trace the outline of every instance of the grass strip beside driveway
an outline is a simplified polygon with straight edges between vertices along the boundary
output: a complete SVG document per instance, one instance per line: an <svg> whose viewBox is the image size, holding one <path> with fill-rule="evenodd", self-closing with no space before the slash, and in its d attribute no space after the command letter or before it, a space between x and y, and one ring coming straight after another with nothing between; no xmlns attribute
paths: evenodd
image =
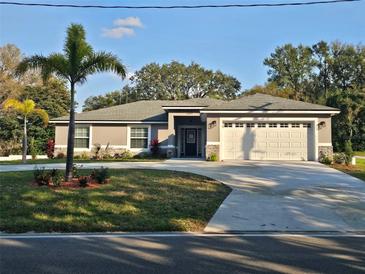
<svg viewBox="0 0 365 274"><path fill-rule="evenodd" d="M347 166L345 165L333 164L332 166L337 169L350 175L358 178L364 181L365 181L365 159L357 159L356 161L356 165L351 165Z"/></svg>
<svg viewBox="0 0 365 274"><path fill-rule="evenodd" d="M1 193L0 202L0 231L20 233L29 231L40 232L94 232L117 231L202 231L209 220L230 191L228 187L208 178L188 173L157 170L110 170L111 178L111 183L94 189L68 189L64 188L52 189L45 187L37 187L30 185L34 175L31 171L11 172L1 173L0 188ZM80 175L90 174L91 170L79 170Z"/></svg>

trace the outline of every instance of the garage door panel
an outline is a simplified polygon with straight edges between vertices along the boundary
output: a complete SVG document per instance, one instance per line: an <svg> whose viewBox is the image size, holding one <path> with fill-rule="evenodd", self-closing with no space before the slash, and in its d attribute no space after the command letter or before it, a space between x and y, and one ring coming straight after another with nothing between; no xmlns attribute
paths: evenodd
<svg viewBox="0 0 365 274"><path fill-rule="evenodd" d="M257 127L257 123L254 127L247 128L244 122L244 127L236 128L223 128L223 159L240 159L263 160L308 160L308 141L310 141L312 147L313 146L312 142L308 139L308 134L312 134L311 129L301 127L299 128L291 128L291 126L281 128ZM287 123L290 125L290 122L284 122Z"/></svg>

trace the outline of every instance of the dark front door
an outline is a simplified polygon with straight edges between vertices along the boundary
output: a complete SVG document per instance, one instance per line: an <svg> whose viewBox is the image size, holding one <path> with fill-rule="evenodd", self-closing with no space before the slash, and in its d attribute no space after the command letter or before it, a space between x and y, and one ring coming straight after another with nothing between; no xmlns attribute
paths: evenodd
<svg viewBox="0 0 365 274"><path fill-rule="evenodd" d="M185 132L185 156L192 157L196 157L197 155L197 129L186 129Z"/></svg>

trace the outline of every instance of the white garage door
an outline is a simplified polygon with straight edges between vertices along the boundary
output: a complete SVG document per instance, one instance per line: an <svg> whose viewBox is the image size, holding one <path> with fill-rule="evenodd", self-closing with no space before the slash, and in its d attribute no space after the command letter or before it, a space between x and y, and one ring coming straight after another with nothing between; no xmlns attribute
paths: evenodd
<svg viewBox="0 0 365 274"><path fill-rule="evenodd" d="M262 122L258 123L242 122L223 122L223 132L222 136L223 140L223 159L235 159L258 160L308 160L313 147L312 136L312 130L311 123L287 122Z"/></svg>

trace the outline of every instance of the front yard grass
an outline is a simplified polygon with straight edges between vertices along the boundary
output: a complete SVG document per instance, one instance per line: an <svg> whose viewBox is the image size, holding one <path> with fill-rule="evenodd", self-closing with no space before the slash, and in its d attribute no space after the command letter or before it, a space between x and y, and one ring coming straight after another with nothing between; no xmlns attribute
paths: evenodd
<svg viewBox="0 0 365 274"><path fill-rule="evenodd" d="M350 175L356 177L365 181L365 159L357 159L356 161L356 165L351 165L347 166L345 165L333 164L332 166L337 169Z"/></svg>
<svg viewBox="0 0 365 274"><path fill-rule="evenodd" d="M74 159L74 163L89 163L110 162L154 162L163 161L166 159L160 158L130 158L126 159L112 159L106 160L108 159L100 160L90 160ZM27 160L26 164L43 164L62 163L66 163L66 159L60 159L54 158L56 159L43 159ZM0 165L13 165L24 164L21 160L12 160L8 161L0 161Z"/></svg>
<svg viewBox="0 0 365 274"><path fill-rule="evenodd" d="M33 231L38 232L94 232L117 231L202 231L223 200L231 192L229 188L211 179L188 173L170 171L121 169L122 170L110 170L111 183L92 189L75 189L39 187L32 186L33 173L29 171L0 173L0 231L17 233ZM79 170L80 175L90 174L91 170Z"/></svg>

